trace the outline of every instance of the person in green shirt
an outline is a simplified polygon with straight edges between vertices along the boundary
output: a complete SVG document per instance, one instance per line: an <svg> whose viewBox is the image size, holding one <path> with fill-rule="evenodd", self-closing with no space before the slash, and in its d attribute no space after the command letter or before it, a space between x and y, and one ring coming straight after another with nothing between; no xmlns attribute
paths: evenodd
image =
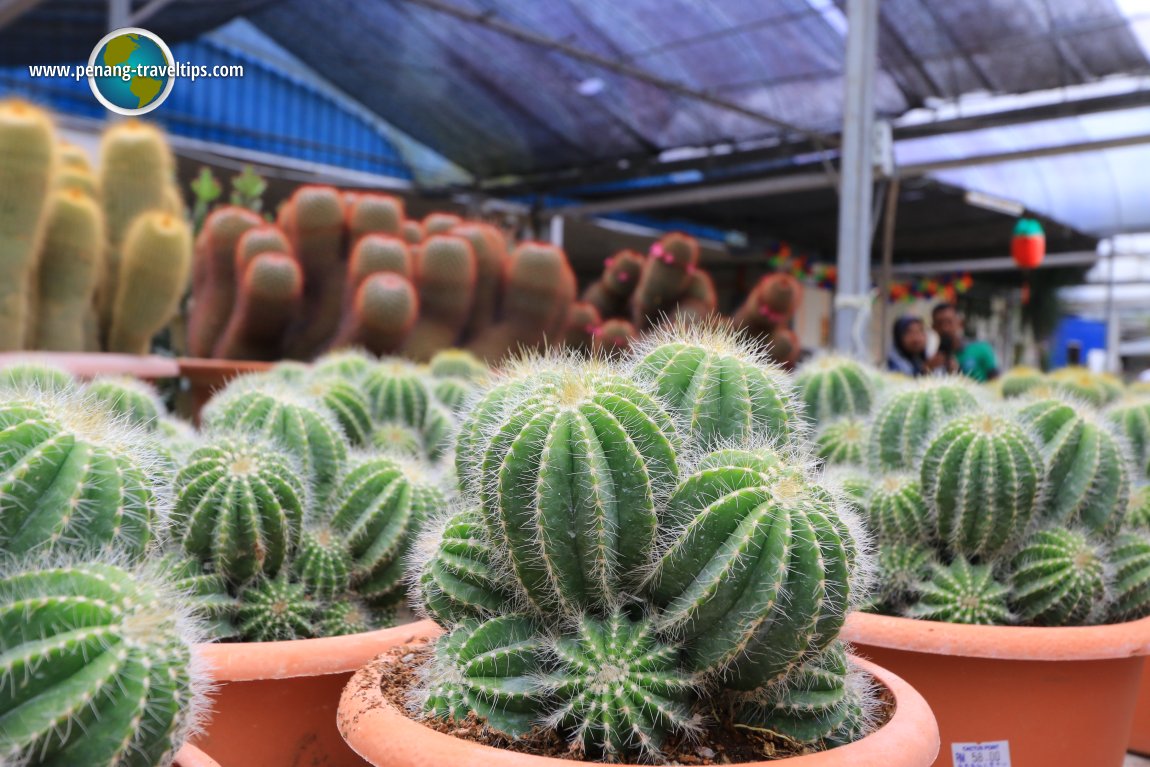
<svg viewBox="0 0 1150 767"><path fill-rule="evenodd" d="M942 303L935 306L932 311L932 327L940 339L939 349L927 363L933 368L939 368L954 373L960 373L980 382L992 380L999 375L998 363L993 349L988 342L965 339L963 317L954 304Z"/></svg>

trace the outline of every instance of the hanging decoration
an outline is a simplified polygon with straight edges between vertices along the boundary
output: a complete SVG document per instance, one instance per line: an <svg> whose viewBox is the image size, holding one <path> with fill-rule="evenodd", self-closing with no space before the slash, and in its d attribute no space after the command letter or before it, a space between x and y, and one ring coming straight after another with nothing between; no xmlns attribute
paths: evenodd
<svg viewBox="0 0 1150 767"><path fill-rule="evenodd" d="M1044 232L1039 221L1035 219L1023 218L1018 221L1014 229L1011 241L1011 254L1015 262L1023 272L1022 299L1023 306L1028 304L1030 296L1029 271L1039 266L1044 259L1046 251L1046 245Z"/></svg>

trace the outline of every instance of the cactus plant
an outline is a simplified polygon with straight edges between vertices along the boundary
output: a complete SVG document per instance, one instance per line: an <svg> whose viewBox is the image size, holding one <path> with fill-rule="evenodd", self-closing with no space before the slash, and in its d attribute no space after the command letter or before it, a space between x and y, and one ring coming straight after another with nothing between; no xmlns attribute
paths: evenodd
<svg viewBox="0 0 1150 767"><path fill-rule="evenodd" d="M1041 386L1045 380L1043 374L1037 369L1026 367L1015 367L1005 373L998 381L999 388L1004 398L1016 398L1024 395L1036 387Z"/></svg>
<svg viewBox="0 0 1150 767"><path fill-rule="evenodd" d="M466 323L466 330L469 335L475 335L484 331L496 316L504 272L509 257L503 234L492 225L475 222L466 222L452 228L449 233L454 236L461 237L469 242L475 255L476 269L476 279L473 302L470 315Z"/></svg>
<svg viewBox="0 0 1150 767"><path fill-rule="evenodd" d="M291 569L296 581L303 585L309 595L320 600L334 600L346 594L349 587L352 564L349 546L343 538L324 524L304 530L292 560Z"/></svg>
<svg viewBox="0 0 1150 767"><path fill-rule="evenodd" d="M1047 466L1048 498L1041 510L1041 517L1049 523L1061 525L1084 525L1089 531L1105 537L1114 534L1122 524L1129 501L1130 473L1127 454L1114 434L1088 411L1056 399L1035 401L1021 409L1019 416L1033 428L1041 443Z"/></svg>
<svg viewBox="0 0 1150 767"><path fill-rule="evenodd" d="M270 443L245 434L225 435L212 438L194 451L176 478L176 502L173 521L185 551L235 583L242 583L262 572L271 575L278 573L298 540L304 515L308 505L307 488L300 474L297 462Z"/></svg>
<svg viewBox="0 0 1150 767"><path fill-rule="evenodd" d="M661 611L661 622L688 642L688 660L695 669L728 671L728 686L749 690L773 682L794 668L809 652L821 650L837 636L857 584L852 583L851 565L857 560L859 547L847 510L800 469L781 464L777 456L768 451L725 450L707 456L694 473L684 479L667 502L663 515L674 534L652 570L648 592Z"/></svg>
<svg viewBox="0 0 1150 767"><path fill-rule="evenodd" d="M1124 520L1124 527L1131 529L1150 533L1150 484L1144 483L1139 483L1132 486Z"/></svg>
<svg viewBox="0 0 1150 767"><path fill-rule="evenodd" d="M1106 415L1109 420L1125 438L1141 479L1150 479L1150 401L1134 400L1116 405L1107 411Z"/></svg>
<svg viewBox="0 0 1150 767"><path fill-rule="evenodd" d="M321 605L309 596L304 585L291 581L284 573L274 578L259 578L240 590L236 615L237 626L244 641L255 642L278 641L312 638L317 634L316 617Z"/></svg>
<svg viewBox="0 0 1150 767"><path fill-rule="evenodd" d="M261 253L253 258L246 266L237 289L236 305L213 351L214 356L227 359L271 360L280 358L283 333L298 315L303 299L303 275L298 264L290 257L282 253Z"/></svg>
<svg viewBox="0 0 1150 767"><path fill-rule="evenodd" d="M490 375L490 370L483 362L470 352L462 349L447 349L437 353L430 361L428 369L433 378L457 378L474 382L481 382L487 380Z"/></svg>
<svg viewBox="0 0 1150 767"><path fill-rule="evenodd" d="M335 482L347 457L348 446L337 421L320 401L285 384L262 383L256 378L235 380L208 403L203 412L203 423L206 428L247 430L270 439L292 453L301 464L306 482L311 482L316 498L324 498Z"/></svg>
<svg viewBox="0 0 1150 767"><path fill-rule="evenodd" d="M990 565L972 565L964 557L957 557L951 565L933 564L931 577L918 585L919 601L906 610L908 617L952 623L984 625L995 625L1009 623L1013 618L1007 606L1008 587L997 580Z"/></svg>
<svg viewBox="0 0 1150 767"><path fill-rule="evenodd" d="M1120 385L1116 386L1103 376L1080 366L1069 366L1050 373L1047 378L1052 387L1081 400L1097 408L1101 408L1117 399L1123 393Z"/></svg>
<svg viewBox="0 0 1150 767"><path fill-rule="evenodd" d="M353 294L367 277L374 273L385 272L397 274L409 280L414 279L414 267L411 253L406 243L399 238L380 234L366 234L355 243L349 259L345 289L348 294Z"/></svg>
<svg viewBox="0 0 1150 767"><path fill-rule="evenodd" d="M0 368L0 388L11 390L19 394L50 392L69 392L77 387L76 381L69 372L50 364L31 361L13 363Z"/></svg>
<svg viewBox="0 0 1150 767"><path fill-rule="evenodd" d="M3 446L0 450L0 552L21 553L37 549L88 552L99 549L117 550L133 558L144 554L167 505L156 470L162 459L147 433L126 423L81 393L76 390L7 396L0 405L0 431L3 435Z"/></svg>
<svg viewBox="0 0 1150 767"><path fill-rule="evenodd" d="M191 263L192 243L190 230L185 221L165 212L153 211L140 216L132 223L124 237L115 285L114 297L108 309L107 351L143 354L149 352L152 336L164 327L175 314L185 289Z"/></svg>
<svg viewBox="0 0 1150 767"><path fill-rule="evenodd" d="M153 386L137 379L125 376L98 376L85 386L85 390L89 397L100 403L109 410L122 416L135 425L151 430L156 430L160 418L167 413L157 391Z"/></svg>
<svg viewBox="0 0 1150 767"><path fill-rule="evenodd" d="M347 228L349 245L355 246L363 237L373 233L379 233L396 237L400 236L405 214L404 203L402 199L394 196L375 193L361 193L347 207Z"/></svg>
<svg viewBox="0 0 1150 767"><path fill-rule="evenodd" d="M425 238L426 234L421 222L408 219L403 222L401 230L403 239L411 246L419 245Z"/></svg>
<svg viewBox="0 0 1150 767"><path fill-rule="evenodd" d="M463 720L469 712L475 712L494 730L514 736L522 735L529 731L539 717L541 691L535 679L540 670L544 643L529 620L520 615L504 615L485 621L470 619L462 621L436 643L433 660L423 670L423 697L419 706L427 715Z"/></svg>
<svg viewBox="0 0 1150 767"><path fill-rule="evenodd" d="M637 752L648 757L655 755L668 735L675 733L691 736L700 730L701 719L691 711L696 681L678 667L679 646L656 638L654 622L647 618L634 621L616 611L603 620L585 616L580 618L573 635L560 637L549 648L559 667L544 677L542 686L557 705L545 718L548 725L570 729L572 742L585 753L603 756L607 761L618 761L625 755Z"/></svg>
<svg viewBox="0 0 1150 767"><path fill-rule="evenodd" d="M862 466L868 440L868 426L866 420L856 417L844 417L829 422L819 429L815 442L816 446L816 454L830 465L851 465Z"/></svg>
<svg viewBox="0 0 1150 767"><path fill-rule="evenodd" d="M85 344L85 327L99 278L105 240L103 220L99 206L91 197L73 188L53 193L48 207L44 238L39 254L37 270L37 312L33 348L46 351L83 351Z"/></svg>
<svg viewBox="0 0 1150 767"><path fill-rule="evenodd" d="M45 567L42 562L34 561L7 567L0 576L0 681L5 693L0 699L0 762L16 765L90 765L94 767L148 767L169 762L206 709L206 677L192 647L201 636L185 605L186 601L155 569L136 571L103 562Z"/></svg>
<svg viewBox="0 0 1150 767"><path fill-rule="evenodd" d="M188 346L190 354L199 357L211 357L214 350L233 310L237 280L236 268L238 243L247 231L260 226L263 222L254 212L235 206L225 206L208 215L195 241L192 274L193 294L188 323Z"/></svg>
<svg viewBox="0 0 1150 767"><path fill-rule="evenodd" d="M370 398L373 418L378 422L391 421L402 423L417 429L423 429L432 395L427 383L415 367L399 359L382 360L365 377L363 385Z"/></svg>
<svg viewBox="0 0 1150 767"><path fill-rule="evenodd" d="M404 424L395 422L383 422L373 429L370 439L370 444L380 452L393 457L403 457L417 459L425 456L426 452L425 442L420 432Z"/></svg>
<svg viewBox="0 0 1150 767"><path fill-rule="evenodd" d="M577 302L572 304L569 310L566 323L566 331L562 344L568 348L586 352L591 350L595 331L602 322L599 312L592 303L585 302Z"/></svg>
<svg viewBox="0 0 1150 767"><path fill-rule="evenodd" d="M654 333L636 352L632 376L650 382L680 420L682 433L691 435L706 450L741 440L771 440L781 444L802 430L793 392L785 375L773 366L738 334L725 325L709 324L686 327L673 326L666 331Z"/></svg>
<svg viewBox="0 0 1150 767"><path fill-rule="evenodd" d="M475 387L466 380L457 378L442 378L433 382L432 387L433 394L438 402L456 414L461 412L466 403L475 391Z"/></svg>
<svg viewBox="0 0 1150 767"><path fill-rule="evenodd" d="M671 419L658 400L624 377L596 365L584 367L551 358L518 367L512 376L520 396L511 398L497 418L500 432L490 435L478 454L491 481L478 482L486 523L506 541L510 563L530 602L538 608L570 612L593 605L609 604L633 582L654 544L657 500L671 490L677 477L676 454L678 436ZM458 466L461 476L476 456L467 456Z"/></svg>
<svg viewBox="0 0 1150 767"><path fill-rule="evenodd" d="M1083 532L1074 530L1053 528L1039 531L1026 541L1012 560L1010 605L1021 620L1039 625L1064 626L1091 623L1103 615L1106 608L1107 586L1102 553Z"/></svg>
<svg viewBox="0 0 1150 767"><path fill-rule="evenodd" d="M865 416L870 413L874 399L873 381L865 367L853 359L831 355L823 355L801 366L795 375L795 384L805 408L806 417L814 424L824 424L835 418L845 416Z"/></svg>
<svg viewBox="0 0 1150 767"><path fill-rule="evenodd" d="M933 526L924 502L918 477L908 473L894 473L885 476L876 482L867 502L867 515L870 527L881 542L896 542L909 544L930 542L933 532Z"/></svg>
<svg viewBox="0 0 1150 767"><path fill-rule="evenodd" d="M917 467L929 437L939 424L951 417L977 407L978 401L968 385L957 379L941 379L915 383L892 394L873 416L870 429L870 464L873 469L881 471L911 470Z"/></svg>
<svg viewBox="0 0 1150 767"><path fill-rule="evenodd" d="M751 330L761 331L782 326L796 314L801 303L803 293L801 283L789 273L774 273L764 276L748 295L744 303L736 313L735 318L737 323Z"/></svg>
<svg viewBox="0 0 1150 767"><path fill-rule="evenodd" d="M366 394L359 387L343 378L330 374L315 374L303 385L303 390L323 403L339 423L347 440L354 446L362 446L368 444L373 428L370 403Z"/></svg>
<svg viewBox="0 0 1150 767"><path fill-rule="evenodd" d="M639 338L639 332L631 322L620 318L613 318L605 321L598 327L593 335L592 344L592 353L599 358L619 358L629 352L632 346Z"/></svg>
<svg viewBox="0 0 1150 767"><path fill-rule="evenodd" d="M214 572L207 572L197 559L170 552L155 559L153 566L157 572L163 573L175 591L187 600L187 605L203 624L209 639L217 641L237 637L238 631L234 624L234 615L237 603L229 591L226 579Z"/></svg>
<svg viewBox="0 0 1150 767"><path fill-rule="evenodd" d="M342 315L345 265L344 252L344 207L342 197L336 189L326 186L306 185L297 188L283 209L281 226L292 244L295 257L304 272L304 310L290 329L285 345L287 356L298 359L311 359L328 343L337 330Z"/></svg>
<svg viewBox="0 0 1150 767"><path fill-rule="evenodd" d="M337 486L328 505L328 524L348 541L353 563L352 586L369 605L384 607L402 598L405 559L422 524L437 510L448 505L442 479L421 463L377 455L359 458L350 465Z"/></svg>
<svg viewBox="0 0 1150 767"><path fill-rule="evenodd" d="M348 307L341 325L333 338L331 347L337 349L350 346L365 348L376 354L391 354L402 348L416 324L419 313L419 302L415 289L409 281L400 275L388 273L371 274L363 280Z"/></svg>
<svg viewBox="0 0 1150 767"><path fill-rule="evenodd" d="M438 529L426 533L422 546L430 549L418 571L419 601L425 612L443 625L455 624L467 618L482 618L508 612L508 606L512 604L512 593L495 564L495 557L485 529L481 510L466 507L446 518Z"/></svg>
<svg viewBox="0 0 1150 767"><path fill-rule="evenodd" d="M687 288L691 275L698 266L698 243L693 237L679 233L669 233L651 246L634 292L631 298L632 312L631 321L640 331L645 330L658 321L660 313L669 313L680 296Z"/></svg>
<svg viewBox="0 0 1150 767"><path fill-rule="evenodd" d="M361 348L351 348L328 353L317 359L312 367L317 376L323 376L332 375L341 377L357 386L361 386L363 381L378 362L377 358Z"/></svg>
<svg viewBox="0 0 1150 767"><path fill-rule="evenodd" d="M357 600L351 599L340 599L320 604L314 623L317 637L335 637L363 633L380 627L368 608Z"/></svg>
<svg viewBox="0 0 1150 767"><path fill-rule="evenodd" d="M1121 532L1111 544L1106 557L1113 575L1112 584L1112 600L1109 611L1109 620L1116 622L1136 620L1150 615L1150 538L1143 532Z"/></svg>
<svg viewBox="0 0 1150 767"><path fill-rule="evenodd" d="M29 306L30 288L35 288L35 264L42 235L49 216L49 195L56 167L56 145L52 123L47 114L21 101L0 101L0 268L0 351L19 350L23 347L34 319Z"/></svg>
<svg viewBox="0 0 1150 767"><path fill-rule="evenodd" d="M442 212L432 212L422 220L421 225L426 238L447 233L452 229L464 223L460 216Z"/></svg>
<svg viewBox="0 0 1150 767"><path fill-rule="evenodd" d="M977 412L949 420L928 444L921 466L922 494L936 522L938 539L953 553L973 557L992 557L1011 547L1027 529L1043 496L1044 467L1038 446L1025 428L1009 415L991 412Z"/></svg>
<svg viewBox="0 0 1150 767"><path fill-rule="evenodd" d="M424 242L417 253L415 269L420 311L417 321L405 343L404 350L407 355L419 361L428 361L438 350L456 345L466 326L474 303L478 271L475 254L470 243L462 237L443 235L434 235Z"/></svg>
<svg viewBox="0 0 1150 767"><path fill-rule="evenodd" d="M889 609L897 609L909 601L917 592L919 584L930 577L933 567L937 562L933 551L925 546L915 543L887 543L880 545L876 561L876 591L873 597L874 606Z"/></svg>
<svg viewBox="0 0 1150 767"><path fill-rule="evenodd" d="M623 316L627 313L629 300L635 289L644 265L644 256L632 250L623 250L606 259L602 276L584 291L581 300L592 304L604 319Z"/></svg>

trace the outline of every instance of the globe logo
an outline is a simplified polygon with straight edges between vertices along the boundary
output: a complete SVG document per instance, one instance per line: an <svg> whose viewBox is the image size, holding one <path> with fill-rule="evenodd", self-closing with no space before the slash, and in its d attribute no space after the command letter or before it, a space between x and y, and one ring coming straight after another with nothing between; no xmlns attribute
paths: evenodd
<svg viewBox="0 0 1150 767"><path fill-rule="evenodd" d="M119 114L132 116L145 114L160 106L169 94L174 83L174 61L170 49L158 36L142 28L128 27L115 30L104 37L94 48L89 60L89 83L95 97L108 109Z"/></svg>

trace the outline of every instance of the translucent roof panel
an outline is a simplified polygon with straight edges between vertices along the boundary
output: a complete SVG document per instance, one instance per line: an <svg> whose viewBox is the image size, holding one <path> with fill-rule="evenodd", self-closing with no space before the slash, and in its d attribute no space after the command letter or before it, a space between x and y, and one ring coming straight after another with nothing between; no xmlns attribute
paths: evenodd
<svg viewBox="0 0 1150 767"><path fill-rule="evenodd" d="M950 184L1011 199L1079 230L1097 236L1150 229L1150 144L967 167L938 172L931 175ZM1106 113L899 142L895 148L899 165L916 164L999 152L1068 145L1096 140L1143 136L1150 127L1150 107Z"/></svg>

